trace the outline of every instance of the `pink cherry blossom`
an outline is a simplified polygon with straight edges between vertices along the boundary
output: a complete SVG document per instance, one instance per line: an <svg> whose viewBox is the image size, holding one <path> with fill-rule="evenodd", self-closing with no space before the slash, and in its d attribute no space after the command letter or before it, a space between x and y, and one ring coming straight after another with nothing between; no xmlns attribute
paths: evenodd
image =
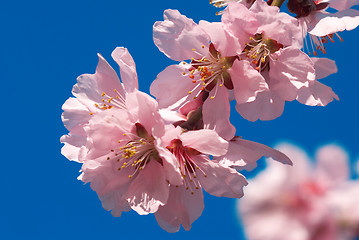
<svg viewBox="0 0 359 240"><path fill-rule="evenodd" d="M63 122L69 130L69 134L62 137L61 141L66 143L61 152L71 160L75 160L82 163L82 173L79 178L86 183L90 182L92 189L96 191L105 209L112 210L113 216L120 216L122 211L134 210L140 214L155 213L158 208L166 203L169 196L169 184L181 185L182 181L177 161L171 152L162 145L160 138L165 134L165 126L159 111L157 102L147 95L138 91L137 76L134 61L125 48L116 48L112 55L115 60L119 65L122 79L121 83L115 72L99 54L99 63L95 74L87 74L81 75L73 89L73 93L76 98L70 98L64 105Z"/></svg>
<svg viewBox="0 0 359 240"><path fill-rule="evenodd" d="M293 144L280 144L277 149L289 156L295 164L290 168L280 165L270 160L266 169L249 182L249 186L245 190L245 197L238 201L238 209L242 219L246 234L249 240L265 239L270 240L325 240L352 239L358 230L358 213L353 203L359 201L358 181L349 180L348 156L344 150L336 145L327 145L318 150L316 167L314 170L307 154Z"/></svg>
<svg viewBox="0 0 359 240"><path fill-rule="evenodd" d="M191 59L190 63L183 62L178 65L173 65L168 67L158 75L156 80L151 85L151 94L154 95L159 103L160 108L169 108L175 110L189 102L195 100L201 96L205 102L218 98L228 101L228 96L227 92L233 90L235 96L238 101L245 102L255 98L258 93L265 90L268 87L263 78L254 78L249 82L244 81L241 77L243 73L241 64L238 60L238 54L243 50L237 39L230 33L226 29L221 23L210 23L202 20L198 25L175 10L166 10L164 13L164 21L154 23L154 41L157 47L169 57L174 60L181 61ZM227 91L221 90L222 87Z"/></svg>
<svg viewBox="0 0 359 240"><path fill-rule="evenodd" d="M159 225L167 231L171 232L175 232L179 230L181 225L187 231L191 228L191 224L200 216L204 208L202 188L211 194L220 197L224 197L239 198L243 196L243 188L247 183L246 178L234 169L222 165L217 161L209 159L208 155L217 156L223 155L227 152L228 142L221 138L215 131L206 129L192 131L182 132L181 128L178 127L166 132L166 134L162 139L167 147L177 159L182 176L182 185L171 184L169 197L166 205L160 207L155 215Z"/></svg>
<svg viewBox="0 0 359 240"><path fill-rule="evenodd" d="M82 173L79 179L86 183L90 181L92 189L97 192L105 209L112 210L113 216L120 216L122 211L127 211L131 208L140 214L155 213L158 208L166 203L169 195L169 183L178 185L182 183L177 161L161 142L160 138L164 133L164 125L158 110L157 102L144 93L136 91L127 95L125 101L127 109L119 109L115 108L104 111L91 118L84 128L87 136L86 148L89 150L82 156L81 161L83 162Z"/></svg>
<svg viewBox="0 0 359 240"><path fill-rule="evenodd" d="M322 52L326 53L324 45L328 40L334 43L334 36L335 34L340 41L344 41L337 33L345 30L349 31L355 29L359 24L359 11L350 8L353 6L359 4L359 0L319 0L315 1L311 0L307 1L310 6L310 8L303 12L303 7L295 0L291 0L288 4L289 10L297 15L298 21L302 28L304 43L305 46L308 50L310 54L311 50L317 56L317 50L321 50ZM337 10L334 14L326 11L327 7ZM308 34L309 44L307 41L307 33Z"/></svg>
<svg viewBox="0 0 359 240"><path fill-rule="evenodd" d="M278 7L270 6L262 0L258 0L248 9L243 4L234 3L230 3L223 14L222 21L239 41L241 45L245 45L244 51L239 55L241 60L234 63L232 68L227 72L236 71L237 75L242 79L242 83L250 83L254 79L259 82L264 82L268 87L245 101L239 97L247 96L245 94L239 95L235 95L237 103L236 108L239 113L245 118L252 121L259 119L264 120L271 120L280 116L284 109L284 105L286 101L298 100L302 103L309 105L325 105L331 101L336 96L329 87L323 86L316 80L315 66L312 60L303 52L299 48L301 44L300 28L297 25L297 20L287 14L279 12ZM243 71L236 70L236 66ZM319 99L326 99L321 101Z"/></svg>
<svg viewBox="0 0 359 240"><path fill-rule="evenodd" d="M61 142L65 144L62 150L62 154L71 160L78 161L79 149L85 144L86 138L83 126L96 114L108 109L115 108L123 109L126 92L131 92L138 88L138 80L134 61L126 48L118 47L112 53L112 57L120 67L122 83L120 81L116 73L101 55L98 53L99 61L95 74L83 74L77 78L77 84L74 85L72 92L75 98L69 98L64 104L62 108L64 111L62 118L65 127L70 131L68 135L62 135Z"/></svg>

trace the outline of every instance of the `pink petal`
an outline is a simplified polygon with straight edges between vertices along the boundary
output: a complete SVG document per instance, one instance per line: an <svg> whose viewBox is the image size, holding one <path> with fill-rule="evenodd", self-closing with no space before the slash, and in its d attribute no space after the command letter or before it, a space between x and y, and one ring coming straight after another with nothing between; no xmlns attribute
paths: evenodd
<svg viewBox="0 0 359 240"><path fill-rule="evenodd" d="M157 78L152 82L150 89L150 93L155 96L160 108L165 108L169 107L171 109L178 109L179 106L190 99L193 99L197 92L193 92L190 96L189 92L194 88L192 81L187 74L183 76L183 72L188 72L189 65L178 64L180 65L172 65L166 68L165 70L158 74Z"/></svg>
<svg viewBox="0 0 359 240"><path fill-rule="evenodd" d="M170 191L168 200L166 205L160 207L158 211L154 214L159 225L165 230L169 232L175 232L179 231L181 224L185 230L189 231L191 228L191 224L201 215L204 208L203 200L203 196L202 189L193 189L193 195L190 191L186 190L184 186L170 186Z"/></svg>
<svg viewBox="0 0 359 240"><path fill-rule="evenodd" d="M199 22L199 26L210 36L211 44L212 42L215 47L215 49L221 53L222 57L229 56L236 56L236 55L241 53L242 52L242 48L237 38L234 37L230 32L225 29L225 25L220 22L216 22L212 23L202 20Z"/></svg>
<svg viewBox="0 0 359 240"><path fill-rule="evenodd" d="M70 131L71 131L71 129L79 125L86 123L91 117L89 109L80 102L75 98L68 98L64 104L63 103L62 110L64 111L61 117L65 127Z"/></svg>
<svg viewBox="0 0 359 240"><path fill-rule="evenodd" d="M127 112L123 110L117 109L111 109L100 113L96 115L90 120L89 125L85 128L88 138L90 138L94 148L99 150L108 151L117 147L118 145L118 140L125 138L123 134L125 133L129 133L133 127L133 125L128 119Z"/></svg>
<svg viewBox="0 0 359 240"><path fill-rule="evenodd" d="M153 98L148 95L144 93L139 91L135 91L135 92L128 94L126 100L126 105L130 113L130 120L134 123L140 123L146 129L148 133L154 136L155 138L160 137L164 134L164 124L162 120L161 116L158 111L158 104Z"/></svg>
<svg viewBox="0 0 359 240"><path fill-rule="evenodd" d="M77 129L73 129L73 132L68 134L69 135L63 135L60 140L60 142L65 144L62 148L60 153L70 160L79 162L79 153L81 149L86 143L87 142L86 135L83 129L84 128L75 128Z"/></svg>
<svg viewBox="0 0 359 240"><path fill-rule="evenodd" d="M195 23L190 19L185 16L180 14L179 11L169 9L164 11L164 21L159 21L154 24L153 29L153 34L154 42L161 52L162 51L167 56L172 59L178 61L189 59L193 57L198 57L198 55L193 52L192 49L195 49L204 55L206 54L205 48L201 49L203 44L208 49L209 42L210 40L207 34Z"/></svg>
<svg viewBox="0 0 359 240"><path fill-rule="evenodd" d="M278 117L283 113L285 101L281 98L274 94L268 91L264 91L266 92L261 92L257 95L256 99L252 102L245 103L236 105L236 109L241 116L246 119L250 121L255 121L259 119L264 121L265 120L272 120Z"/></svg>
<svg viewBox="0 0 359 240"><path fill-rule="evenodd" d="M254 35L256 33L259 26L259 23L256 18L254 13L248 10L243 4L235 3L229 3L222 16L222 21L233 33L237 37L239 42L241 46L244 46L250 36Z"/></svg>
<svg viewBox="0 0 359 240"><path fill-rule="evenodd" d="M169 194L169 186L165 178L165 173L160 163L152 159L148 162L144 168L132 181L127 193L124 197L128 202L132 209L141 215L145 215L147 214L156 212L160 206L166 204Z"/></svg>
<svg viewBox="0 0 359 240"><path fill-rule="evenodd" d="M330 0L329 3L330 3L329 7L333 8L339 11L342 11L350 8L355 5L359 5L359 1L357 0Z"/></svg>
<svg viewBox="0 0 359 240"><path fill-rule="evenodd" d="M77 80L78 84L74 85L72 92L75 97L77 97L80 102L90 109L88 110L95 112L99 110L93 104L102 102L102 93L104 92L110 96L116 98L115 88L123 97L126 94L121 83L116 73L106 61L100 54L98 54L99 60L97 68L95 74L84 74L78 77Z"/></svg>
<svg viewBox="0 0 359 240"><path fill-rule="evenodd" d="M346 30L352 30L359 25L359 11L353 9L349 9L344 11L331 14L324 13L320 12L314 14L310 16L310 26L314 26L308 30L309 33L316 36L325 36L334 33Z"/></svg>
<svg viewBox="0 0 359 240"><path fill-rule="evenodd" d="M293 101L297 96L298 91L301 87L309 85L309 82L315 80L315 74L314 65L308 55L307 55L299 49L292 47L287 47L276 52L273 56L276 60L270 62L270 69L269 74L270 80L270 84L269 84L271 91L283 99L287 101Z"/></svg>
<svg viewBox="0 0 359 240"><path fill-rule="evenodd" d="M311 106L325 106L329 103L333 101L333 99L339 100L338 96L333 92L331 88L323 84L318 81L314 81L309 87L302 87L298 92L297 100L301 103L304 104Z"/></svg>
<svg viewBox="0 0 359 240"><path fill-rule="evenodd" d="M178 161L175 157L170 151L163 147L158 144L156 144L156 148L163 162L163 167L165 171L166 179L173 185L181 185L183 182L182 176L179 170L179 166Z"/></svg>
<svg viewBox="0 0 359 240"><path fill-rule="evenodd" d="M185 132L179 136L183 144L183 146L192 148L204 154L207 154L215 156L219 156L224 155L227 151L228 146L228 142L219 136L215 131L207 129L200 129L202 130L197 130Z"/></svg>
<svg viewBox="0 0 359 240"><path fill-rule="evenodd" d="M261 0L256 0L250 9L254 13L257 20L260 24L257 31L259 33L264 33L265 37L275 40L279 43L287 46L297 44L302 41L301 32L297 23L297 19L283 12L279 12L279 8L275 6L269 6L265 1Z"/></svg>
<svg viewBox="0 0 359 240"><path fill-rule="evenodd" d="M240 61L234 61L232 68L228 70L231 76L232 81L234 86L234 94L238 105L239 104L254 101L258 93L268 89L268 86L264 79L259 72L252 67L248 61L244 60Z"/></svg>
<svg viewBox="0 0 359 240"><path fill-rule="evenodd" d="M317 174L318 178L325 182L325 183L336 184L343 182L349 178L349 164L348 153L342 148L336 145L332 144L331 145L327 145L319 149L316 154L317 164Z"/></svg>
<svg viewBox="0 0 359 240"><path fill-rule="evenodd" d="M126 192L127 192L130 180L128 177L132 170L133 169L127 168L122 169L120 173L112 162L104 160L100 164L102 158L94 160L86 161L82 168L83 174L78 178L86 183L91 181L91 188L96 191L101 201L104 208L109 211L112 210L112 215L117 217L121 216L121 211L129 211L130 209L128 206L127 202L123 197Z"/></svg>
<svg viewBox="0 0 359 240"><path fill-rule="evenodd" d="M229 167L239 167L240 170L244 168L248 171L253 170L257 166L256 161L260 159L262 156L274 158L273 159L282 163L292 165L292 161L284 154L280 152L265 145L258 143L242 139L237 138L229 142L229 146L227 154L223 156L220 162L222 164Z"/></svg>
<svg viewBox="0 0 359 240"><path fill-rule="evenodd" d="M137 76L135 63L132 57L126 48L121 47L117 47L111 54L112 58L116 61L120 68L121 79L127 92L131 92L138 88L138 80Z"/></svg>
<svg viewBox="0 0 359 240"><path fill-rule="evenodd" d="M314 64L315 71L316 75L316 79L321 79L326 77L337 72L337 67L335 63L336 62L332 60L327 58L320 58L312 57L311 59Z"/></svg>
<svg viewBox="0 0 359 240"><path fill-rule="evenodd" d="M209 129L215 130L218 134L220 136L225 139L229 140L233 138L235 134L236 130L234 126L230 123L229 119L230 115L230 106L228 98L228 91L223 87L218 87L217 93L215 99L209 99L204 102L202 111L204 128Z"/></svg>
<svg viewBox="0 0 359 240"><path fill-rule="evenodd" d="M204 174L197 174L198 179L202 187L209 193L215 196L221 197L240 198L243 196L243 187L247 185L245 177L232 168L226 167L214 161L212 161L205 157L201 156L192 156L193 159L199 167Z"/></svg>

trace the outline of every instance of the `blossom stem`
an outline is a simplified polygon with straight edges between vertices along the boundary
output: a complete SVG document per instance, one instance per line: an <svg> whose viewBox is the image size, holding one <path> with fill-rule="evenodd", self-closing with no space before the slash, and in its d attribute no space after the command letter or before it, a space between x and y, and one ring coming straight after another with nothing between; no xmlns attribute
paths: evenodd
<svg viewBox="0 0 359 240"><path fill-rule="evenodd" d="M280 8L285 1L286 0L273 0L271 4L271 6L276 6Z"/></svg>

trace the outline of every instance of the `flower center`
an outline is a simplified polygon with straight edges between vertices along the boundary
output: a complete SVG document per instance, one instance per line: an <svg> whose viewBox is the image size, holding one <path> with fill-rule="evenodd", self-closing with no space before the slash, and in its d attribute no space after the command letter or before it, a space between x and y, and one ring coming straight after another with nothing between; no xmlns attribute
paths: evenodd
<svg viewBox="0 0 359 240"><path fill-rule="evenodd" d="M284 47L283 46L283 45L279 43L272 39L267 38L263 38L263 34L255 34L254 37L249 38L250 42L245 44L247 45L246 46L242 54L241 59L246 59L250 61L255 67L260 72L266 69L270 70L269 69L269 64L270 54L275 52Z"/></svg>
<svg viewBox="0 0 359 240"><path fill-rule="evenodd" d="M216 86L224 86L228 89L233 89L233 85L230 74L226 71L232 67L233 63L237 58L237 56L222 57L220 52L217 51L212 43L209 46L209 57L204 57L197 59L192 58L191 60L188 77L192 79L192 81L195 85L193 89L188 93L191 94L196 91L197 93L194 99L195 99L204 91L209 92L216 88ZM192 49L195 52L199 55L202 56L201 54ZM187 75L187 73L183 72L183 75ZM213 100L214 96L211 97ZM201 47L204 48L204 46Z"/></svg>
<svg viewBox="0 0 359 240"><path fill-rule="evenodd" d="M178 161L181 174L182 175L183 183L186 189L191 191L191 194L194 194L194 189L199 189L201 186L197 178L197 173L201 174L205 177L208 177L204 172L196 163L190 156L202 154L195 149L183 146L182 141L178 139L174 139L176 140L172 140L171 145L166 148L171 151Z"/></svg>
<svg viewBox="0 0 359 240"><path fill-rule="evenodd" d="M114 149L111 149L111 153L107 156L107 160L114 160L119 163L119 167L116 169L119 171L124 168L128 167L133 168L133 173L127 177L131 178L136 175L139 171L144 169L147 163L152 159L156 160L162 164L162 161L159 157L159 155L154 145L154 138L148 135L147 131L145 129L140 123L136 123L135 126L136 134L130 133L124 133L123 136L127 140L119 140L118 143L120 144L118 148ZM127 142L124 146L123 142Z"/></svg>
<svg viewBox="0 0 359 240"><path fill-rule="evenodd" d="M125 100L121 94L115 89L114 90L114 94L111 96L104 92L103 91L101 95L102 99L100 102L94 104L97 109L104 110L110 109L114 107L116 108L123 109L127 109L126 105L125 104ZM92 111L91 113L90 111L90 115L93 115Z"/></svg>

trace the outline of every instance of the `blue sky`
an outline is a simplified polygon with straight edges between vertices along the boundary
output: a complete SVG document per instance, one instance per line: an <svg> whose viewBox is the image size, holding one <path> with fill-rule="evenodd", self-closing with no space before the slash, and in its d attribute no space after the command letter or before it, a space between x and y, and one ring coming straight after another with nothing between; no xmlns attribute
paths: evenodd
<svg viewBox="0 0 359 240"><path fill-rule="evenodd" d="M126 46L136 62L141 91L149 92L149 86L158 73L173 62L157 50L152 40L152 24L163 19L163 10L170 8L175 9L195 20L220 21L219 17L215 16L216 9L208 4L208 0L186 1L164 0L142 1L93 1L89 0L67 1L4 1L0 10L1 49L0 69L3 92L0 96L3 104L1 123L3 127L2 152L0 215L0 239L74 239L78 238L97 239L138 239L153 237L165 239L188 239L230 237L243 240L243 235L234 211L235 200L205 195L205 209L201 217L194 223L191 231L168 234L157 225L154 216L140 216L133 212L126 213L120 218L115 218L102 208L95 192L76 179L79 174L80 164L70 162L60 154L61 145L59 141L60 136L67 133L61 121L61 106L70 95L78 75L85 73L94 73L98 61L96 53L101 53L113 67L118 68L109 55L116 46ZM304 106L296 102L287 103L283 115L274 121L253 123L242 119L234 110L231 119L237 129L237 135L272 146L279 141L288 140L300 145L312 153L322 144L336 142L347 149L352 159L359 158L359 118L357 42L359 30L341 33L344 43L328 44L326 56L336 60L340 72L323 80L323 84L330 85L341 99L333 102L324 108Z"/></svg>

